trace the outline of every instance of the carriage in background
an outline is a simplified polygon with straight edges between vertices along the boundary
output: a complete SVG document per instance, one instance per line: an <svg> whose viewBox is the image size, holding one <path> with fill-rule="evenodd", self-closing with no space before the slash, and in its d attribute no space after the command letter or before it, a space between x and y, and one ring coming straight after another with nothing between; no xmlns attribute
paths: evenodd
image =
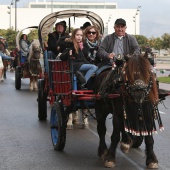
<svg viewBox="0 0 170 170"><path fill-rule="evenodd" d="M21 51L20 42L20 38L23 33L24 30L37 29L38 29L38 26L32 26L25 28L19 31L16 37L16 47L18 51L19 55L16 60L15 80L15 87L17 90L21 88L21 79L28 78L30 78L30 90L33 90L32 86L35 84L35 87L37 90L36 86L37 82L36 84L37 78L43 77L41 76L42 72L39 65L39 60L42 54L42 49L41 51L39 40L37 39L32 40L31 44L30 45L28 57L26 60L26 58L22 56ZM31 67L33 64L36 71L36 75L34 74L36 76L33 76L31 71ZM38 64L38 68L37 66ZM30 58L32 59L29 59Z"/></svg>

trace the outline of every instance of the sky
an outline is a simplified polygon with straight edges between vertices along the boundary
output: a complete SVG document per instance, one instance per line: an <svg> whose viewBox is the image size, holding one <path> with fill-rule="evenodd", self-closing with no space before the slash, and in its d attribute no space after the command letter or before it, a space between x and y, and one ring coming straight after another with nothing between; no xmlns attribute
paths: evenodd
<svg viewBox="0 0 170 170"><path fill-rule="evenodd" d="M137 9L138 6L141 6L140 11L140 34L145 36L149 38L154 37L160 37L165 33L166 33L170 34L170 0L92 0L94 1L88 0L53 0L53 2L67 1L72 2L116 2L117 4L118 9ZM16 3L18 7L26 7L28 2L36 2L36 0L20 0ZM11 1L12 0L0 0L0 4L3 5L10 5ZM44 2L44 0L39 0L39 2ZM50 2L52 1L50 0L46 0Z"/></svg>

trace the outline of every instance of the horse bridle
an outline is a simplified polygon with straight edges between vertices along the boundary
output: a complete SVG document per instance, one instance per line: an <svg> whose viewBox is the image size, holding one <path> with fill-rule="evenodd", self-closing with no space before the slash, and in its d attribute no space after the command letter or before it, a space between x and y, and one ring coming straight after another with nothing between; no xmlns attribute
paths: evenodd
<svg viewBox="0 0 170 170"><path fill-rule="evenodd" d="M139 79L135 80L133 84L130 84L127 79L124 85L124 93L123 93L126 97L129 96L130 96L129 100L134 101L137 103L142 103L144 101L148 101L149 99L149 94L151 89L153 85L153 83L151 73L152 75L151 71L150 74L149 72L150 76L148 84L147 84L142 80ZM135 95L137 91L143 91L144 93L144 94L140 101L138 101L134 98L136 97Z"/></svg>

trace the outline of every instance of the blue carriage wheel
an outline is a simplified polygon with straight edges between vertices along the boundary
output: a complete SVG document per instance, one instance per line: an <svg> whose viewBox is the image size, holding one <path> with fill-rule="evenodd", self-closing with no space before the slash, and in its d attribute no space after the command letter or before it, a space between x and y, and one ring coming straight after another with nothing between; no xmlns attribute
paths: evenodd
<svg viewBox="0 0 170 170"><path fill-rule="evenodd" d="M58 151L62 151L64 149L66 140L66 115L65 117L64 112L63 105L61 103L57 102L55 102L52 107L51 112L50 122L51 128L51 136L54 149Z"/></svg>

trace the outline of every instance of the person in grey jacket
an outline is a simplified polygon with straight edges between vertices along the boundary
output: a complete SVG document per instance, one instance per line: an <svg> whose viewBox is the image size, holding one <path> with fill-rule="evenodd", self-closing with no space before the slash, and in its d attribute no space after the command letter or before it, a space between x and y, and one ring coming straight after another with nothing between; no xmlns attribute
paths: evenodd
<svg viewBox="0 0 170 170"><path fill-rule="evenodd" d="M30 44L27 38L27 35L26 34L22 34L20 38L20 42L19 42L21 53L22 59L21 57L21 62L23 62L27 61L29 50L29 46Z"/></svg>
<svg viewBox="0 0 170 170"><path fill-rule="evenodd" d="M140 48L138 43L135 37L126 33L126 28L127 28L125 19L120 18L115 21L115 23L114 28L115 32L106 36L101 43L99 48L98 53L99 57L102 59L103 63L102 65L111 65L110 60L111 59L115 58L113 57L120 54L122 56L134 54L140 54Z"/></svg>

